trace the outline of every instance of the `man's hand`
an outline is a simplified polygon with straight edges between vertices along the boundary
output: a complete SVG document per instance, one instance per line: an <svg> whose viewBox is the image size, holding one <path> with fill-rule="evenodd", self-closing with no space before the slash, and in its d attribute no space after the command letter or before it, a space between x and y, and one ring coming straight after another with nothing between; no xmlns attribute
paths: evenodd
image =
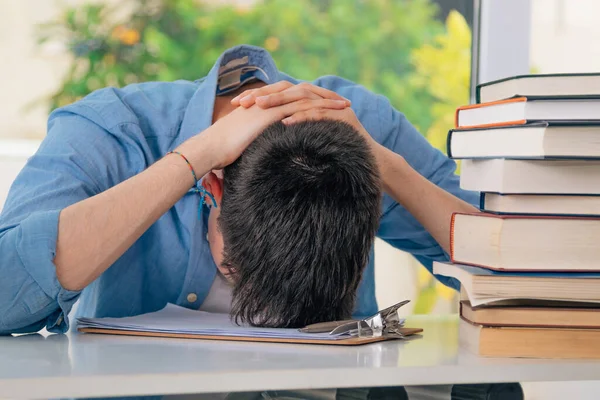
<svg viewBox="0 0 600 400"><path fill-rule="evenodd" d="M282 81L259 88L246 90L231 100L232 105L248 108L255 104L264 109L282 105L302 99L322 99L341 100L346 101L348 106L350 106L350 101L334 92L305 82L295 85L286 81Z"/></svg>
<svg viewBox="0 0 600 400"><path fill-rule="evenodd" d="M302 99L320 99L343 100L349 107L351 102L332 91L305 82L295 85L285 81L281 81L274 84L255 89L245 91L231 101L233 105L239 105L243 107L250 107L257 106L264 109L269 109L283 106ZM314 120L331 119L346 122L355 128L365 139L378 162L382 151L382 146L375 141L362 125L350 107L338 109L318 107L313 107L305 110L298 111L282 120L283 124L292 124L308 120Z"/></svg>
<svg viewBox="0 0 600 400"><path fill-rule="evenodd" d="M210 155L209 165L211 169L221 169L235 161L247 147L268 125L294 115L314 109L327 110L341 110L348 106L347 101L319 97L317 98L302 98L277 106L264 109L256 105L246 107L239 107L225 117L219 120L205 131L182 144L178 150L185 154L193 165L204 162L199 158Z"/></svg>

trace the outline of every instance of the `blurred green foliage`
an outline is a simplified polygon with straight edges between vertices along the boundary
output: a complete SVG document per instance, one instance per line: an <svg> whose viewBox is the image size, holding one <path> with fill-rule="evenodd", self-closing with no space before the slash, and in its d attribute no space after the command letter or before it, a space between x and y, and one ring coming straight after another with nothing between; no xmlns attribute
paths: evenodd
<svg viewBox="0 0 600 400"><path fill-rule="evenodd" d="M272 54L280 70L298 78L310 80L322 75L337 75L362 84L374 91L384 95L418 127L425 132L432 123L431 105L434 99L431 93L411 83L415 69L411 62L411 52L444 32L443 24L435 19L438 8L428 0L260 0L250 6L241 6L196 0L124 0L112 8L101 3L65 8L60 19L40 26L40 43L50 40L65 44L73 56L73 62L59 90L51 99L50 107L55 108L72 102L101 87L120 86L135 82L157 80L166 81L179 79L194 80L205 75L221 52L230 47L244 43L266 47Z"/></svg>

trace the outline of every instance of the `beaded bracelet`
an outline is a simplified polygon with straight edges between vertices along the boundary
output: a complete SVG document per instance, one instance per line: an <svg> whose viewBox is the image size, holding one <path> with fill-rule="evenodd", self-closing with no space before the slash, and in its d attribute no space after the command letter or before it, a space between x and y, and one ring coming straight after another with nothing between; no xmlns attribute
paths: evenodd
<svg viewBox="0 0 600 400"><path fill-rule="evenodd" d="M198 183L198 179L194 169L193 167L187 158L181 153L177 151L171 151L167 153L167 155L172 154L176 154L178 155L185 161L189 168L193 176L195 184L194 182L194 186L195 185Z"/></svg>
<svg viewBox="0 0 600 400"><path fill-rule="evenodd" d="M193 167L187 158L181 153L177 151L171 151L166 154L175 154L180 156L184 160L188 166L193 176L194 180L194 187L190 190L198 194L201 198L198 209L198 219L201 219L201 214L202 206L207 203L205 197L209 197L212 202L214 207L217 208L217 204L216 200L212 194L208 191L202 185L198 185L199 181L197 177L196 173Z"/></svg>

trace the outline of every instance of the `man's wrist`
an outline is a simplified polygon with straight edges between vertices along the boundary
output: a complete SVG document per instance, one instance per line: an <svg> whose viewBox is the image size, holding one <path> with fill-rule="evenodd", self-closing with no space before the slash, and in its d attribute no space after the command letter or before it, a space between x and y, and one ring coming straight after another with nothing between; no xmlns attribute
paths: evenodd
<svg viewBox="0 0 600 400"><path fill-rule="evenodd" d="M407 179L414 170L411 167L402 156L388 149L382 145L376 143L373 151L378 168L383 187L383 189L387 192L390 187L394 184L396 184L400 181Z"/></svg>
<svg viewBox="0 0 600 400"><path fill-rule="evenodd" d="M202 133L189 139L175 149L175 151L179 152L185 156L194 170L196 175L199 179L214 168L214 152L210 144L210 137Z"/></svg>

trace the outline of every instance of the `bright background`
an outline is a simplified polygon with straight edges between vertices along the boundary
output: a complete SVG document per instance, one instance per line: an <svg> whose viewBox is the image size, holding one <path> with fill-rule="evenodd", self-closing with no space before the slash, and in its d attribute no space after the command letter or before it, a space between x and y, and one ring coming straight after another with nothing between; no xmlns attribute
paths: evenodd
<svg viewBox="0 0 600 400"><path fill-rule="evenodd" d="M337 74L353 80L387 96L398 109L405 113L434 146L442 149L447 130L451 128L454 108L468 102L472 83L526 72L600 72L600 23L600 1L594 0L238 0L221 1L167 0L0 0L0 120L0 209L13 179L44 136L47 114L53 107L71 102L99 87L148 80L196 79L204 75L222 50L237 44L250 43L265 47L271 51L280 69L300 78L311 79L323 74ZM376 275L377 297L381 307L407 298L413 300L403 313L447 313L456 311L456 295L435 282L424 269L409 256L378 240L376 246ZM600 388L600 383L523 383L528 399L594 399ZM474 25L478 27L474 57L471 63L471 35Z"/></svg>

